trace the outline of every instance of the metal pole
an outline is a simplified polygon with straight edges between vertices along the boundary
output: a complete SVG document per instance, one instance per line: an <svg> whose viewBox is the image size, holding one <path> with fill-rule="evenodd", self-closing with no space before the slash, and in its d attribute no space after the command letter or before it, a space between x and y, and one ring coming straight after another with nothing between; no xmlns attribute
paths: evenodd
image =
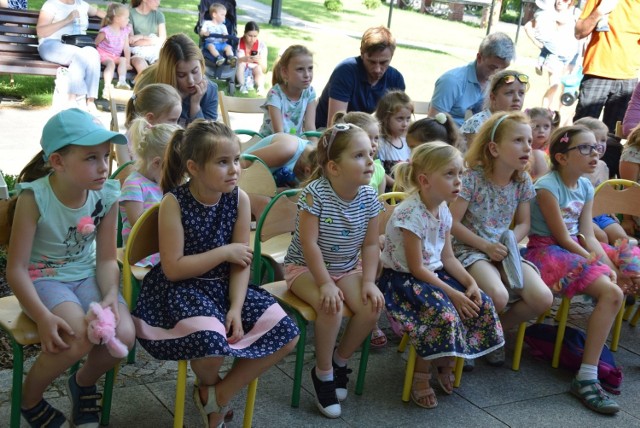
<svg viewBox="0 0 640 428"><path fill-rule="evenodd" d="M393 7L393 5L396 0L389 0L390 5L389 6L389 10L387 28L391 29L390 28L391 26L391 22Z"/></svg>
<svg viewBox="0 0 640 428"><path fill-rule="evenodd" d="M281 16L282 10L282 0L272 0L271 11L271 15L269 23L270 24L274 26L281 26L282 24Z"/></svg>
<svg viewBox="0 0 640 428"><path fill-rule="evenodd" d="M496 0L492 0L489 14L488 21L486 36L487 35L491 34L490 33L492 22L494 9Z"/></svg>
<svg viewBox="0 0 640 428"><path fill-rule="evenodd" d="M522 18L524 7L524 0L521 0L520 4L521 4L519 13L518 22L515 39L515 44L517 45L519 34L520 29L522 24Z"/></svg>

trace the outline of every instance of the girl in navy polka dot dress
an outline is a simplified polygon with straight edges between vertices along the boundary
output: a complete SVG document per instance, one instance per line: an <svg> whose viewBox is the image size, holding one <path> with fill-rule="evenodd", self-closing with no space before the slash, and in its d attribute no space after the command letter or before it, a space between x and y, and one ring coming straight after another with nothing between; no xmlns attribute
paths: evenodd
<svg viewBox="0 0 640 428"><path fill-rule="evenodd" d="M161 263L153 268L144 279L134 315L138 338L142 346L155 358L169 360L189 360L199 382L194 388L193 397L207 427L221 424L229 402L239 390L290 352L297 342L299 329L269 294L248 283L252 252L249 246L250 209L248 196L238 188L240 146L235 134L226 125L198 119L185 130L177 130L167 148L163 167L162 188L166 193L160 205L159 220L159 240ZM239 359L223 379L217 374L225 356L231 356ZM184 176L191 178L182 185Z"/></svg>

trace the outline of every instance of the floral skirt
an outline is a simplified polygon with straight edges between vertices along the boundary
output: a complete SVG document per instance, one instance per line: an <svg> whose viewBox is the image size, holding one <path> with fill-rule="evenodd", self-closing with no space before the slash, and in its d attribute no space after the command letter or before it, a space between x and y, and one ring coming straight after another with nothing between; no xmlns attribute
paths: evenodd
<svg viewBox="0 0 640 428"><path fill-rule="evenodd" d="M560 246L554 238L531 235L529 239L525 258L533 263L539 268L543 281L551 288L554 293L559 293L571 298L576 294L580 293L600 276L609 274L610 268L598 260L595 256L588 259L567 250ZM630 248L627 241L622 241L613 246L601 243L602 247L609 258L624 274L630 275L637 274L640 270L640 251L638 247ZM572 238L577 241L576 237Z"/></svg>
<svg viewBox="0 0 640 428"><path fill-rule="evenodd" d="M486 354L504 345L503 331L492 301L486 294L482 293L482 302L478 316L463 321L449 298L440 288L417 279L410 274L384 269L378 283L385 297L387 310L403 327L407 333L419 356L426 359L432 359L451 356L473 359ZM458 291L464 292L466 288L442 269L435 272L440 279Z"/></svg>

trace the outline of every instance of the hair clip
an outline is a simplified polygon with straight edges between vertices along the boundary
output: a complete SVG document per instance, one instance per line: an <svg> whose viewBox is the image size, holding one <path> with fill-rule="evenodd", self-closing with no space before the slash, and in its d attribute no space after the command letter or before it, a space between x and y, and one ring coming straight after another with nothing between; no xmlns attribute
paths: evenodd
<svg viewBox="0 0 640 428"><path fill-rule="evenodd" d="M434 118L437 122L443 125L446 123L447 119L447 118L446 114L440 112L436 114Z"/></svg>
<svg viewBox="0 0 640 428"><path fill-rule="evenodd" d="M569 139L570 140L568 132L565 132L564 136L561 137L559 141L561 143L569 143Z"/></svg>
<svg viewBox="0 0 640 428"><path fill-rule="evenodd" d="M136 94L132 94L131 99L131 100L135 102L137 98L137 95Z"/></svg>

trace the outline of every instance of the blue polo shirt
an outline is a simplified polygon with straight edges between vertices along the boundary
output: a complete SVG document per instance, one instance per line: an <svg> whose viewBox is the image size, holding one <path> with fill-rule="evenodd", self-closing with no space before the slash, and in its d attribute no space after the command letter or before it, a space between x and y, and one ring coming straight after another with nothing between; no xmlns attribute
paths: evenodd
<svg viewBox="0 0 640 428"><path fill-rule="evenodd" d="M475 114L482 110L484 99L484 94L477 77L475 67L477 62L473 61L467 65L449 70L439 77L435 84L434 91L430 102L432 107L441 112L449 113L459 127L464 121L466 111L470 110Z"/></svg>
<svg viewBox="0 0 640 428"><path fill-rule="evenodd" d="M374 112L380 98L389 90L405 90L405 83L402 74L396 69L390 66L380 80L374 85L370 85L361 56L345 59L335 68L323 90L316 109L316 128L326 127L328 120L328 110L329 98L348 103L347 111L360 111L368 113Z"/></svg>

